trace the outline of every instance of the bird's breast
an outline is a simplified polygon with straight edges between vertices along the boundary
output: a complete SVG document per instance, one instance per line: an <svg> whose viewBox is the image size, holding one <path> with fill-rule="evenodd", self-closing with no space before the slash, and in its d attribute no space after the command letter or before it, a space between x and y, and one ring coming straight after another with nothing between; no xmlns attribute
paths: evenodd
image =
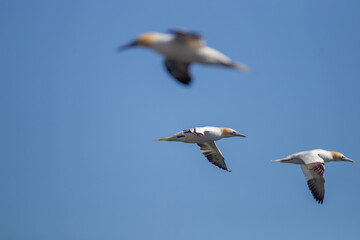
<svg viewBox="0 0 360 240"><path fill-rule="evenodd" d="M195 48L184 44L180 44L176 42L167 42L165 43L159 43L154 45L153 48L154 50L163 55L167 58L184 62L199 62L206 63L207 58L203 53L202 48Z"/></svg>

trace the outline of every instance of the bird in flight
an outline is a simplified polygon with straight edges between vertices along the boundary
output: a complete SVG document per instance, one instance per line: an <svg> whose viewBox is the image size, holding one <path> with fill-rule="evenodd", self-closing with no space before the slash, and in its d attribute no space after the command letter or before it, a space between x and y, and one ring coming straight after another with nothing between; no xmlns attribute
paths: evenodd
<svg viewBox="0 0 360 240"><path fill-rule="evenodd" d="M205 157L213 164L226 171L231 172L227 167L225 163L224 158L221 152L216 145L215 141L219 140L223 138L234 137L246 137L245 135L241 134L230 128L214 127L197 127L195 128L188 129L177 133L172 136L164 138L158 139L156 141L177 141L187 143L196 143L199 147Z"/></svg>
<svg viewBox="0 0 360 240"><path fill-rule="evenodd" d="M313 196L317 202L322 204L324 199L325 189L325 179L324 175L325 167L325 162L336 161L347 161L352 162L354 161L346 157L341 153L332 151L328 151L320 149L314 149L316 150L305 151L293 154L287 157L282 159L274 160L271 162L280 162L289 163L300 164L302 170L307 180L308 187L311 191Z"/></svg>
<svg viewBox="0 0 360 240"><path fill-rule="evenodd" d="M173 77L181 83L186 85L190 84L192 78L189 72L189 67L192 62L196 62L204 64L214 65L218 65L236 69L247 72L251 69L244 64L230 61L232 60L222 53L212 48L207 46L202 36L196 33L177 29L172 29L168 31L172 34L156 33L158 32L140 34L133 42L119 47L119 51L136 46L141 46L150 48L161 54L165 57L164 63L167 70Z"/></svg>

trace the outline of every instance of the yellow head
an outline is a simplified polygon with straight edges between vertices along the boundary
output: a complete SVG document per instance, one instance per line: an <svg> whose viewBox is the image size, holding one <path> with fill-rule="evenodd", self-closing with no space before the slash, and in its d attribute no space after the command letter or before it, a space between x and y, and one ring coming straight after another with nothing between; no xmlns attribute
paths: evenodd
<svg viewBox="0 0 360 240"><path fill-rule="evenodd" d="M226 137L232 137L237 136L242 137L246 137L246 136L237 132L233 129L229 128L221 128L223 137L225 138Z"/></svg>
<svg viewBox="0 0 360 240"><path fill-rule="evenodd" d="M155 42L156 42L158 34L156 33L145 33L140 35L139 35L135 41L139 46L150 46Z"/></svg>
<svg viewBox="0 0 360 240"><path fill-rule="evenodd" d="M140 35L134 40L134 41L130 43L119 47L119 50L123 50L129 48L129 47L140 46L149 47L154 43L157 41L159 34L157 33L145 33Z"/></svg>
<svg viewBox="0 0 360 240"><path fill-rule="evenodd" d="M339 152L332 151L330 152L333 158L333 161L348 161L352 162L354 161L346 157L341 153Z"/></svg>

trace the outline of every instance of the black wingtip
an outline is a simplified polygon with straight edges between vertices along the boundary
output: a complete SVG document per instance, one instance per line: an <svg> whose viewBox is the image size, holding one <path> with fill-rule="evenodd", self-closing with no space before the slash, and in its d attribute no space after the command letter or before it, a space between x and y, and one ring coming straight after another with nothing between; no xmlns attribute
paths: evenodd
<svg viewBox="0 0 360 240"><path fill-rule="evenodd" d="M177 82L182 83L180 84L187 87L191 86L192 82L191 80L193 79L189 78L176 78L174 77Z"/></svg>
<svg viewBox="0 0 360 240"><path fill-rule="evenodd" d="M188 32L187 31L186 28L181 27L178 27L174 28L169 28L167 31L167 32L175 34L184 33Z"/></svg>
<svg viewBox="0 0 360 240"><path fill-rule="evenodd" d="M189 73L189 69L190 63L177 61L172 59L165 59L165 66L168 73L179 82L183 84L184 85L189 85L192 79L190 74Z"/></svg>
<svg viewBox="0 0 360 240"><path fill-rule="evenodd" d="M175 35L175 36L178 40L183 38L189 40L199 40L203 39L202 35L197 32L193 31L190 31L182 29L170 29L169 31L170 33Z"/></svg>
<svg viewBox="0 0 360 240"><path fill-rule="evenodd" d="M180 28L172 28L168 29L168 32L171 33L181 35L191 35L201 37L201 34L195 31L191 31L186 29L187 28L183 28L179 27Z"/></svg>
<svg viewBox="0 0 360 240"><path fill-rule="evenodd" d="M308 185L308 186L312 194L314 199L315 199L317 203L322 204L323 204L325 194L324 190L323 192L320 192L316 189L315 184L315 180L313 179L311 179L307 181Z"/></svg>
<svg viewBox="0 0 360 240"><path fill-rule="evenodd" d="M316 199L314 196L314 198L318 204L323 204L323 199Z"/></svg>

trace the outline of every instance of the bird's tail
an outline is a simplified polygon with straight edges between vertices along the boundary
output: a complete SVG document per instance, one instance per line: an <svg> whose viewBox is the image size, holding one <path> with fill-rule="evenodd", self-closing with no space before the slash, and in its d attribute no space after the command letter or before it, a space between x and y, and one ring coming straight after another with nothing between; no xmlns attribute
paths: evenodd
<svg viewBox="0 0 360 240"><path fill-rule="evenodd" d="M271 162L286 162L291 160L292 159L285 158L283 159L272 160Z"/></svg>
<svg viewBox="0 0 360 240"><path fill-rule="evenodd" d="M242 63L236 62L230 62L232 63L224 64L224 65L228 67L234 68L245 72L249 72L251 71L250 67L249 67L246 65Z"/></svg>
<svg viewBox="0 0 360 240"><path fill-rule="evenodd" d="M155 139L155 141L174 141L172 137L165 137L167 138Z"/></svg>

